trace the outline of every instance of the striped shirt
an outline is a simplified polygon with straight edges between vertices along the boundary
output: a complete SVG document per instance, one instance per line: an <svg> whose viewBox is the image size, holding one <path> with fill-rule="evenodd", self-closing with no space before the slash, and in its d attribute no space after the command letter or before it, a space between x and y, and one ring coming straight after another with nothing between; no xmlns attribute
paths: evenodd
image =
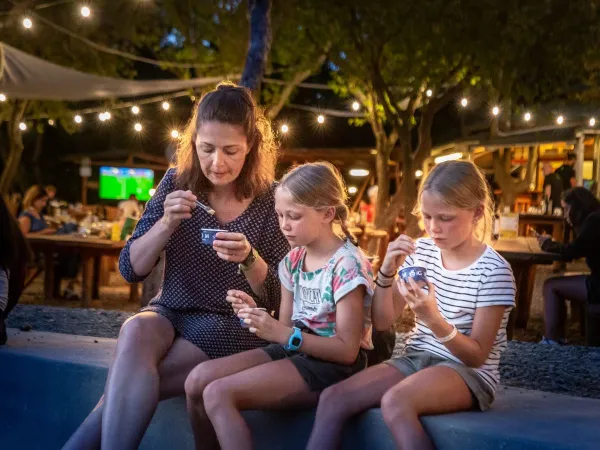
<svg viewBox="0 0 600 450"><path fill-rule="evenodd" d="M460 333L469 336L471 333L476 309L489 306L502 305L506 306L502 321L491 350L485 362L481 367L473 369L494 392L499 381L499 372L498 368L501 354L506 348L507 344L506 328L511 310L515 305L516 288L512 270L508 262L493 249L488 246L481 256L468 267L454 271L445 269L442 263L440 250L430 238L417 240L415 253L407 257L402 268L413 265L424 266L427 270L427 277L435 287L436 298L439 311L449 323L455 325ZM463 363L435 338L431 330L417 318L415 326L408 336L406 350L426 351L462 364Z"/></svg>
<svg viewBox="0 0 600 450"><path fill-rule="evenodd" d="M8 294L9 286L8 273L4 269L0 268L0 311L5 311L8 303Z"/></svg>

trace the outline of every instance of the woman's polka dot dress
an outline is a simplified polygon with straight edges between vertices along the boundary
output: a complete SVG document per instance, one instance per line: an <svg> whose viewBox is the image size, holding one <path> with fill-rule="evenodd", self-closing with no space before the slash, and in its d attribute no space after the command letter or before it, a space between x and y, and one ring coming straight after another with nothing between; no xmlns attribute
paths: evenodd
<svg viewBox="0 0 600 450"><path fill-rule="evenodd" d="M182 221L167 243L165 250L166 255L164 276L160 292L142 311L153 311L166 317L172 324L179 335L196 345L211 358L218 358L263 346L268 344L240 326L239 320L233 313L232 306L225 300L228 289L237 289L253 294L243 273L239 273L237 264L221 260L211 246L201 243L201 228L224 229L233 232L243 233L251 244L268 264L269 270L264 284L265 294L257 303L270 311L275 310L278 316L281 292L277 271L278 264L289 251L289 244L280 230L274 206L274 185L268 192L256 198L240 216L228 224L222 225L212 216L200 208L193 210L191 219ZM166 195L175 190L175 169L169 169L150 201L131 238L121 253L119 263L121 275L129 282L138 282L144 279L134 273L130 260L130 248L132 243L147 232L163 215L163 206ZM206 195L198 198L206 204Z"/></svg>

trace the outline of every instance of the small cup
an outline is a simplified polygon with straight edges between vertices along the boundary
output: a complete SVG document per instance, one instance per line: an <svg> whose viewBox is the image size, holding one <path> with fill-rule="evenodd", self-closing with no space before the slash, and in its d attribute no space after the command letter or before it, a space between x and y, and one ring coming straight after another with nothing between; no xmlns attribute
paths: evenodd
<svg viewBox="0 0 600 450"><path fill-rule="evenodd" d="M426 268L421 266L409 266L402 269L398 272L399 277L406 282L409 287L409 278L412 278L417 284L420 288L426 286L427 284Z"/></svg>
<svg viewBox="0 0 600 450"><path fill-rule="evenodd" d="M251 327L243 321L246 319L240 318L240 323L241 327L247 329ZM251 308L254 310L258 309L259 310L266 311L266 308L258 307L256 308Z"/></svg>
<svg viewBox="0 0 600 450"><path fill-rule="evenodd" d="M206 229L202 228L201 231L201 240L203 244L212 246L218 232L227 232L227 230L215 229Z"/></svg>

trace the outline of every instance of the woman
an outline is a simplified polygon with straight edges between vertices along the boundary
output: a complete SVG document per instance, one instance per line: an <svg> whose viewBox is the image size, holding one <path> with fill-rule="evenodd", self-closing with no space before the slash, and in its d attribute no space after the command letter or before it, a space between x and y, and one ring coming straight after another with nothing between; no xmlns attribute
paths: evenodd
<svg viewBox="0 0 600 450"><path fill-rule="evenodd" d="M7 338L5 323L5 319L16 304L19 299L23 289L25 280L27 265L30 258L30 251L17 223L11 214L5 202L4 197L0 194L0 345L5 345Z"/></svg>
<svg viewBox="0 0 600 450"><path fill-rule="evenodd" d="M290 248L280 230L274 207L274 176L276 149L270 126L247 89L224 83L204 96L196 107L177 154L177 167L168 171L158 187L120 258L120 273L130 282L142 280L150 273L164 250L166 255L162 290L149 305L123 325L103 396L98 405L66 445L68 449L97 448L100 442L104 449L133 449L138 447L159 400L184 394L184 383L190 371L201 362L264 346L266 342L243 329L226 300L228 288L252 294L259 305L278 312L281 294L276 268ZM202 242L202 229L221 229L212 244ZM197 201L210 208L199 207ZM213 216L205 209L214 210Z"/></svg>
<svg viewBox="0 0 600 450"><path fill-rule="evenodd" d="M561 204L568 222L574 227L576 234L575 239L567 245L553 241L549 236L540 236L538 239L543 250L549 252L560 253L566 261L586 257L586 262L591 271L591 275L559 276L549 278L544 284L543 290L544 300L545 335L540 343L557 345L566 343L565 338L565 325L567 314L565 300L581 303L586 301L595 302L600 302L600 203L591 192L582 187L576 187L564 192Z"/></svg>
<svg viewBox="0 0 600 450"><path fill-rule="evenodd" d="M23 211L19 217L19 226L21 231L24 235L31 234L53 234L55 231L49 227L43 218L42 212L46 207L49 197L47 192L40 185L33 185L26 191L23 203Z"/></svg>

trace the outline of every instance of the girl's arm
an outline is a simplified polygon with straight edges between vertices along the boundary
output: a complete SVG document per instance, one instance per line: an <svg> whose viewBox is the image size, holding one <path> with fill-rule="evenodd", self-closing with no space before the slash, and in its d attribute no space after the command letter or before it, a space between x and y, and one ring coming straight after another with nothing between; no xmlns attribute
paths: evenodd
<svg viewBox="0 0 600 450"><path fill-rule="evenodd" d="M474 319L472 330L470 337L459 332L456 337L449 341L444 343L450 352L469 367L477 368L483 365L487 359L493 346L507 306L503 305L498 306L480 307L476 309ZM448 336L453 330L453 326L446 321L442 316L441 318L428 325L434 335L441 337Z"/></svg>
<svg viewBox="0 0 600 450"><path fill-rule="evenodd" d="M293 325L292 319L293 309L293 293L282 286L281 289L281 300L279 314L279 321L284 325L291 328Z"/></svg>
<svg viewBox="0 0 600 450"><path fill-rule="evenodd" d="M324 337L302 332L303 342L299 350L316 358L340 364L349 365L355 361L359 350L364 320L364 300L366 292L364 286L360 285L341 298L336 305L336 335L331 337ZM263 339L283 345L287 345L292 332L291 313L293 302L292 292L284 290L282 292L282 299L280 317L284 317L290 322L277 321L264 311L255 309L242 309L238 316L246 320L250 331Z"/></svg>
<svg viewBox="0 0 600 450"><path fill-rule="evenodd" d="M31 228L31 221L28 217L24 215L18 219L19 226L20 230L23 235L27 235L29 232Z"/></svg>
<svg viewBox="0 0 600 450"><path fill-rule="evenodd" d="M384 288L376 286L373 299L372 308L372 319L373 327L379 331L387 330L402 316L406 303L404 299L399 293L395 281L390 287Z"/></svg>

